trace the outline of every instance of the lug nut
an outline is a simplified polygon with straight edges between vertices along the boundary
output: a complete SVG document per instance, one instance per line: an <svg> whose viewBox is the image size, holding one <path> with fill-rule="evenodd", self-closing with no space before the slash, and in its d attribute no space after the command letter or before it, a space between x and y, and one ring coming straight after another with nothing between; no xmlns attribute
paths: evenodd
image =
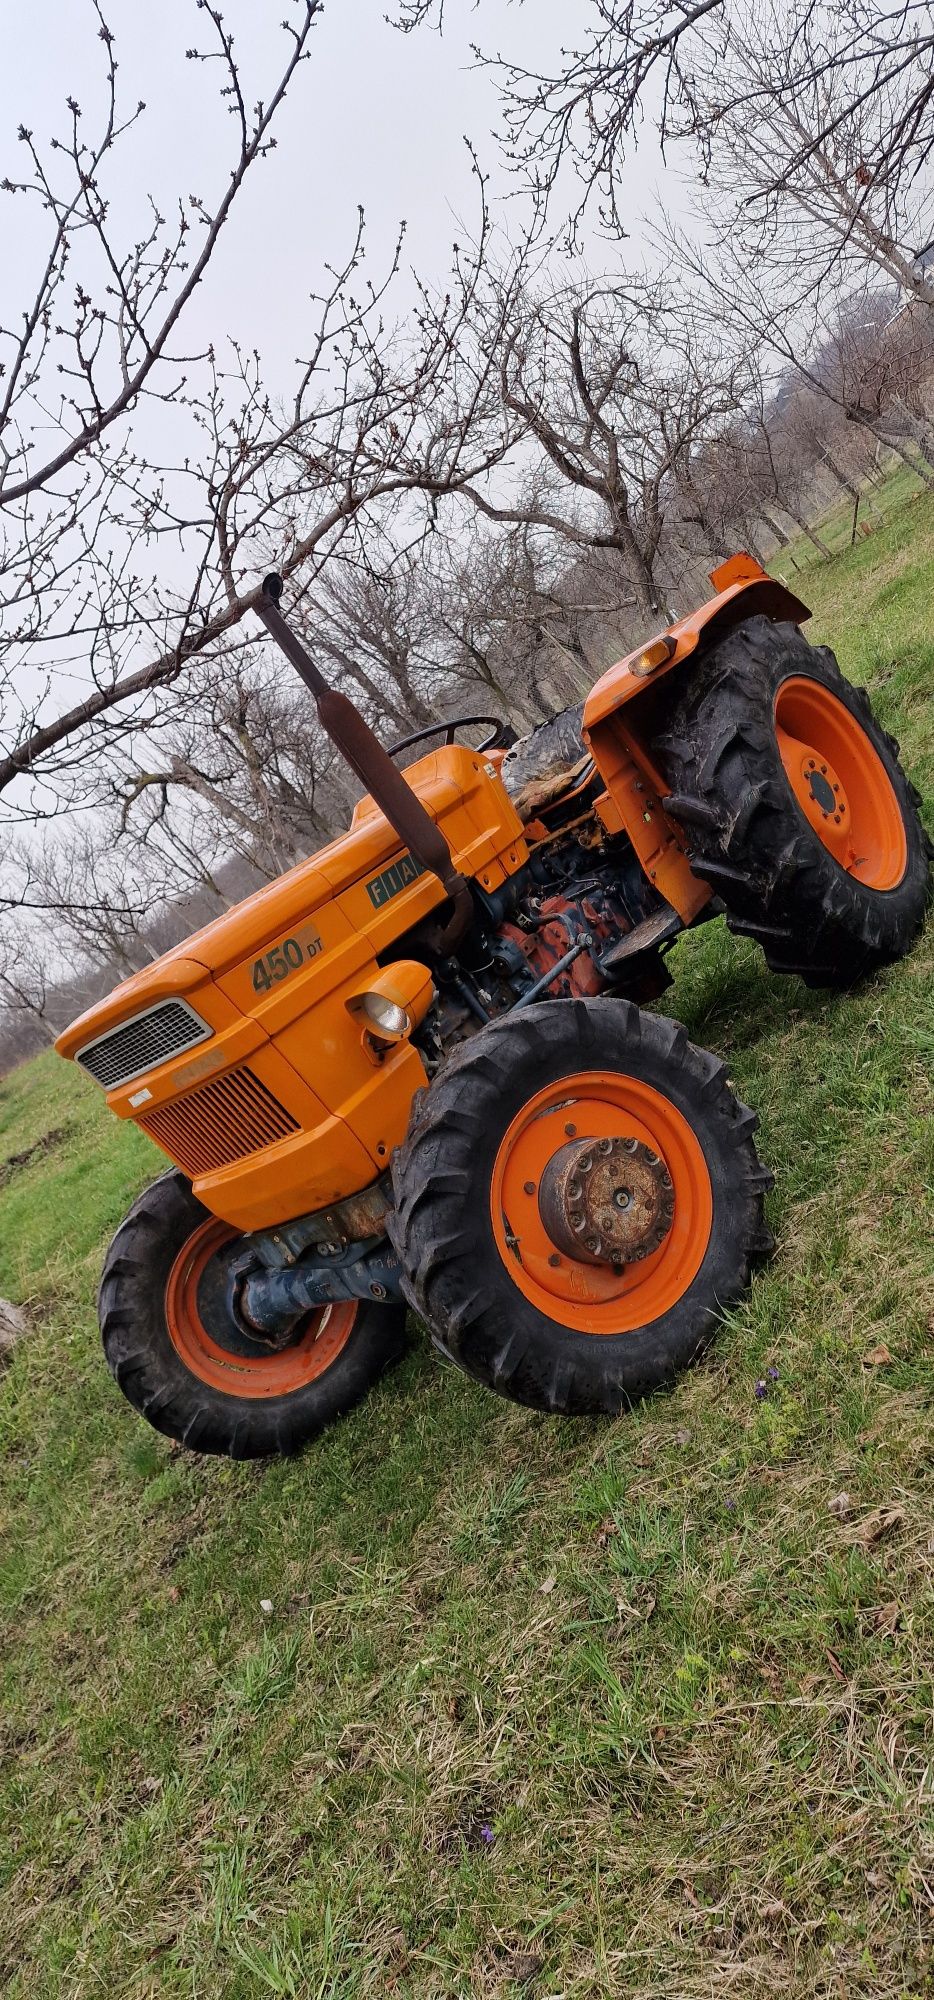
<svg viewBox="0 0 934 2000"><path fill-rule="evenodd" d="M571 1123L567 1123L564 1128L565 1133L568 1137L572 1137L576 1136L577 1126Z"/></svg>
<svg viewBox="0 0 934 2000"><path fill-rule="evenodd" d="M561 1263L560 1255L553 1253L549 1256L548 1263L553 1268L559 1267Z"/></svg>
<svg viewBox="0 0 934 2000"><path fill-rule="evenodd" d="M536 1184L532 1181L526 1181L524 1184L524 1193L528 1196L532 1196L536 1191Z"/></svg>
<svg viewBox="0 0 934 2000"><path fill-rule="evenodd" d="M613 1198L614 1204L618 1209L623 1210L629 1207L631 1200L631 1194L626 1188L620 1188L615 1191Z"/></svg>

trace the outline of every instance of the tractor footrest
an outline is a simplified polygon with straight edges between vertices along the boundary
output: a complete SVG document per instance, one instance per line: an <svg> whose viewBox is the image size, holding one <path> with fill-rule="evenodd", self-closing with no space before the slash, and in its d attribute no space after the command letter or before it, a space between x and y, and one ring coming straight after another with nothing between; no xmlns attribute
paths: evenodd
<svg viewBox="0 0 934 2000"><path fill-rule="evenodd" d="M622 970L628 971L634 961L638 960L643 954L659 950L662 946L673 941L684 927L681 919L671 907L667 905L635 927L601 957L600 967L605 977L611 979Z"/></svg>

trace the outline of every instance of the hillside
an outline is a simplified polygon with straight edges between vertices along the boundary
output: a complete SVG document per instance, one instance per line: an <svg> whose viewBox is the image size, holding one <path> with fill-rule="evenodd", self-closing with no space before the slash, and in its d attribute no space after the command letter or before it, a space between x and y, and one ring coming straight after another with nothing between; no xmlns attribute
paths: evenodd
<svg viewBox="0 0 934 2000"><path fill-rule="evenodd" d="M930 1446L934 1376L934 923L911 959L852 997L828 998L770 976L757 952L716 925L678 945L666 1007L729 1061L738 1092L761 1111L760 1151L778 1175L769 1209L779 1251L709 1355L675 1390L614 1424L556 1421L499 1402L436 1361L417 1329L403 1366L302 1460L265 1467L190 1459L136 1421L104 1369L93 1294L106 1239L160 1160L141 1135L109 1120L96 1087L48 1054L0 1082L0 1161L36 1149L0 1174L0 1293L30 1304L33 1328L0 1385L0 1989L11 1999L372 2000L529 1999L920 1996L934 1980L934 1857L930 1812L934 1663ZM934 816L934 499L894 508L874 534L806 578L819 636L874 698Z"/></svg>

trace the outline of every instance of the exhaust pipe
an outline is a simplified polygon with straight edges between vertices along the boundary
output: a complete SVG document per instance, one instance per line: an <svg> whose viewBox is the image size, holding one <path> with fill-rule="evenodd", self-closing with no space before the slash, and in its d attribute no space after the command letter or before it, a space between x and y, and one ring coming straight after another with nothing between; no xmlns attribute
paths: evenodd
<svg viewBox="0 0 934 2000"><path fill-rule="evenodd" d="M439 952L449 953L462 938L474 921L474 908L467 879L457 871L446 839L351 700L329 685L278 608L283 588L282 577L273 572L264 579L256 613L312 693L322 727L412 855L426 871L435 874L453 905L450 920L433 941Z"/></svg>

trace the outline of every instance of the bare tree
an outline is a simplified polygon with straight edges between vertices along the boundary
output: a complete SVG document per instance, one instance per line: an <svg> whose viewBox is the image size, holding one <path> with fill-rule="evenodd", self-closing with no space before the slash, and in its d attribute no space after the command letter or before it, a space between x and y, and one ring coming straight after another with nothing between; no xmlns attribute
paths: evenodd
<svg viewBox="0 0 934 2000"><path fill-rule="evenodd" d="M197 41L186 53L212 79L219 77L220 106L233 114L234 143L220 191L211 199L190 195L165 217L145 194L134 226L121 236L116 195L125 185L124 157L147 107L120 104L116 40L98 0L87 0L87 18L102 47L104 104L92 132L75 97L68 98L63 128L44 143L25 125L18 132L24 165L2 181L2 192L38 250L35 275L25 272L22 305L0 328L0 534L3 544L0 601L0 712L4 747L12 754L74 658L89 655L98 693L114 675L114 648L146 626L145 581L135 567L146 547L177 533L180 525L164 472L132 446L132 425L144 423L149 409L185 406L200 359L178 351L190 305L252 168L275 144L274 129L286 92L303 63L321 0L292 0L283 66L250 112L256 82L242 76L222 14L206 0L191 8Z"/></svg>
<svg viewBox="0 0 934 2000"><path fill-rule="evenodd" d="M312 707L302 695L246 659L236 658L200 669L164 725L123 746L115 765L102 778L101 804L115 823L115 838L124 848L145 845L150 875L156 852L164 854L166 894L175 869L191 891L206 890L224 904L223 863L235 854L260 878L272 879L328 837L353 800L353 783L318 724Z"/></svg>
<svg viewBox="0 0 934 2000"><path fill-rule="evenodd" d="M814 360L811 369L824 394L844 406L849 421L863 423L909 463L927 485L934 485L934 420L930 404L934 385L934 329L924 308L896 313L892 294L863 289L842 303Z"/></svg>
<svg viewBox="0 0 934 2000"><path fill-rule="evenodd" d="M305 594L297 614L310 646L330 664L348 691L354 694L374 724L386 723L397 736L431 720L436 712L433 692L438 679L437 628L429 593L425 587L426 542L431 536L419 536L416 548L395 549L387 536L372 532L368 539L365 563L352 568L335 565Z"/></svg>
<svg viewBox="0 0 934 2000"><path fill-rule="evenodd" d="M103 741L153 720L155 691L178 682L190 660L216 655L256 602L259 576L274 561L284 574L313 582L339 550L341 564L365 563L364 524L420 495L430 504L471 477L483 477L500 452L500 410L486 393L492 362L466 338L489 231L482 180L477 241L455 253L448 286L436 297L417 287L408 326L399 333L385 323L387 292L399 273L399 251L376 281L368 277L362 220L345 262L314 299L306 349L288 404L277 402L264 387L258 358L231 346L182 363L169 354L174 332L246 171L268 144L269 124L304 49L320 0L301 0L301 27L290 33L288 64L277 89L249 122L245 94L221 17L208 5L229 100L241 134L241 154L221 204L180 216L176 239L166 244L161 220L127 253L111 246L102 174L123 131L116 114L96 152L85 155L75 111L71 199L48 193L56 228L45 286L33 304L7 387L8 476L0 493L5 596L0 611L0 790L28 771L45 781L83 769ZM66 314L62 272L72 255L71 229L88 231L103 271L102 304L84 283ZM159 463L119 420L158 395L178 451ZM53 456L39 457L39 412L52 405L61 441ZM35 190L53 189L49 172L29 139ZM196 224L205 232L201 255L186 267L186 237ZM79 699L61 700L76 673L86 682ZM119 386L111 394L105 370L114 356ZM59 364L71 387L54 401ZM113 74L113 38L100 24Z"/></svg>
<svg viewBox="0 0 934 2000"><path fill-rule="evenodd" d="M867 264L876 266L888 291L934 305L934 273L923 255L934 236L934 190L926 159L917 159L911 172L893 134L913 112L903 93L912 88L912 63L894 69L883 89L855 92L849 57L848 17L845 6L835 27L826 15L808 14L796 43L789 42L786 11L775 8L766 15L763 34L728 19L706 39L693 73L690 130L699 143L718 235L731 255L767 261L786 295L805 298L833 276L839 291L863 279ZM815 40L819 18L827 39Z"/></svg>
<svg viewBox="0 0 934 2000"><path fill-rule="evenodd" d="M59 986L62 969L61 959L54 962L58 975L57 979L50 955L38 933L16 924L8 917L0 923L0 1020L5 1013L15 1021L24 1020L30 1024L34 1034L26 1036L24 1045L27 1049L34 1043L51 1042L64 1022ZM14 1030L10 1040L19 1042ZM10 1024L8 1020L4 1025L9 1033Z"/></svg>
<svg viewBox="0 0 934 2000"><path fill-rule="evenodd" d="M3 192L30 204L48 251L21 324L0 328L5 348L3 394L0 403L0 507L9 508L46 488L66 470L84 460L116 422L132 410L163 363L180 368L169 347L192 295L204 274L248 172L274 142L271 130L295 71L306 56L310 31L322 0L299 0L295 26L284 23L289 55L269 97L249 112L231 35L217 6L198 0L209 30L206 44L185 51L191 61L221 65L223 94L233 112L238 143L224 191L213 206L193 196L169 224L150 202L149 229L139 240L121 244L113 236L112 203L105 175L118 175L120 145L147 107L142 103L122 114L118 103L115 40L98 0L90 0L106 66L106 111L96 136L85 138L80 104L68 98L66 130L43 152L33 132L21 126L18 134L29 162L22 176L4 181ZM64 378L50 411L45 400L55 372ZM77 279L73 300L64 291L70 274ZM96 281L91 291L84 282L91 267Z"/></svg>
<svg viewBox="0 0 934 2000"><path fill-rule="evenodd" d="M648 85L653 83L661 108L661 133L668 132L671 99L679 100L684 90L682 45L724 0L648 0L638 9L631 0L589 0L589 22L578 29L576 43L558 50L553 66L535 70L475 48L475 57L493 70L500 85L505 150L511 163L520 170L542 202L548 202L566 161L572 161L582 177L584 189L577 216L595 191L604 215L625 234L618 204L618 176L624 150ZM397 23L406 34L428 23L441 30L449 0L397 0Z"/></svg>
<svg viewBox="0 0 934 2000"><path fill-rule="evenodd" d="M158 956L158 948L150 941L149 928L155 913L152 886L141 873L132 855L117 851L107 825L82 819L9 849L8 875L17 892L9 896L10 907L28 913L40 913L46 920L41 933L46 956L53 965L64 957L67 964L88 963L117 969L121 976L129 975Z"/></svg>
<svg viewBox="0 0 934 2000"><path fill-rule="evenodd" d="M783 135L782 154L767 172L770 191L805 201L828 170L841 181L834 198L850 207L850 220L884 252L884 239L901 240L891 225L900 201L909 204L926 172L934 146L934 12L928 0L837 0L833 8L802 0L751 8L746 0L642 0L591 0L573 41L541 69L476 50L498 77L506 155L543 199L555 193L565 163L575 168L582 192L575 216L594 197L605 222L625 234L625 215L620 206L620 170L634 127L650 106L662 143L689 134L708 149L724 121L753 146L775 107L792 121ZM426 23L442 26L446 0L398 0L398 23L406 32Z"/></svg>
<svg viewBox="0 0 934 2000"><path fill-rule="evenodd" d="M927 485L932 480L927 447L934 449L931 409L934 402L934 335L926 306L914 304L899 309L896 293L874 286L871 271L842 293L830 273L804 297L789 285L766 255L743 255L735 238L712 247L667 224L659 234L665 248L669 283L693 295L695 313L707 322L711 342L723 335L746 346L759 416L771 433L791 398L806 391L828 403L832 425L854 426L863 458L868 447L901 456ZM808 441L798 440L815 469L827 459L814 433ZM810 483L802 465L802 494Z"/></svg>
<svg viewBox="0 0 934 2000"><path fill-rule="evenodd" d="M562 568L541 547L537 531L526 522L491 524L482 517L461 524L431 572L431 589L437 617L442 670L438 702L448 712L467 708L499 715L523 732L581 693L580 649L573 618L568 616L561 594Z"/></svg>
<svg viewBox="0 0 934 2000"><path fill-rule="evenodd" d="M470 487L470 496L488 519L526 524L568 552L605 552L619 584L625 579L629 601L642 625L656 618L662 606L660 583L666 503L679 474L689 478L690 452L737 408L743 369L739 359L705 352L689 317L671 315L660 293L645 286L606 284L541 300L525 290L515 294L499 369L504 407L523 429L523 467L531 447L538 451L538 467L521 477L511 506Z"/></svg>

